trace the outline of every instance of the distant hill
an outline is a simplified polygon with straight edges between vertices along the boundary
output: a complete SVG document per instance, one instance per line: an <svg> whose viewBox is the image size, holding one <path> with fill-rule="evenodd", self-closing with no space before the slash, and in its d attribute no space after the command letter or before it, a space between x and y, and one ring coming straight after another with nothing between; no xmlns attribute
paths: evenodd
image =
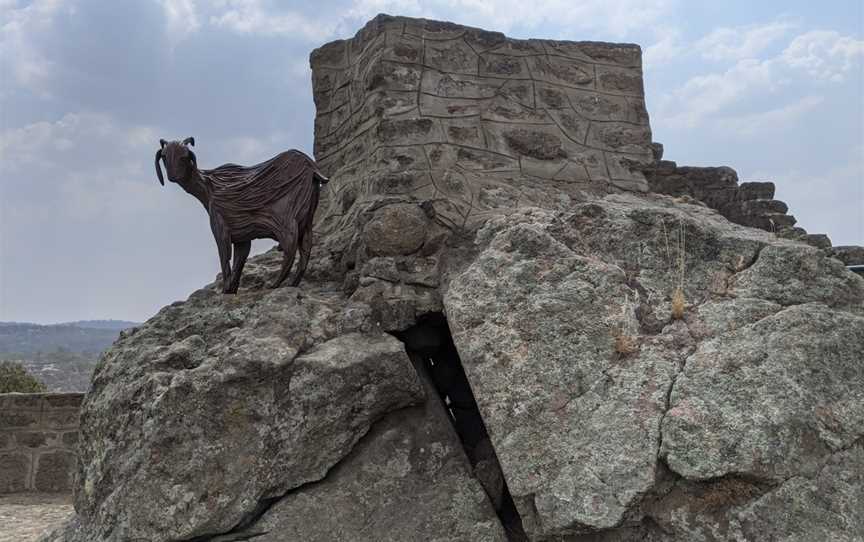
<svg viewBox="0 0 864 542"><path fill-rule="evenodd" d="M81 321L69 322L68 325L91 329L107 329L120 331L121 330L140 325L140 323L120 320L83 320ZM68 324L59 324L63 326Z"/></svg>
<svg viewBox="0 0 864 542"><path fill-rule="evenodd" d="M0 359L19 361L35 376L46 384L51 391L86 391L93 368L100 354L116 340L121 330L138 325L134 322L115 320L89 320L49 325L17 322L0 322Z"/></svg>

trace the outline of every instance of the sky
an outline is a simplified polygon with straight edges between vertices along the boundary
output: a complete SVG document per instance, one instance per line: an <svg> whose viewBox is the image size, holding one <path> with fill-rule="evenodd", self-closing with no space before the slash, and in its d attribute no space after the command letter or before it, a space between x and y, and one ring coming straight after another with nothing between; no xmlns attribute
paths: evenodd
<svg viewBox="0 0 864 542"><path fill-rule="evenodd" d="M681 165L734 167L742 181L769 180L777 184L777 195L810 233L827 233L835 244L864 244L864 18L861 0L802 1L575 0L321 0L314 2L258 0L0 0L0 319L42 323L109 318L142 321L216 277L218 262L208 221L198 202L174 185L159 187L152 162L159 140L195 136L198 162L205 169L227 162L254 164L292 147L311 154L314 116L308 61L309 51L331 40L349 37L378 12L441 19L503 32L512 37L631 42L643 47L646 98L655 140L665 145L665 157ZM258 241L252 251L266 250L271 243Z"/></svg>

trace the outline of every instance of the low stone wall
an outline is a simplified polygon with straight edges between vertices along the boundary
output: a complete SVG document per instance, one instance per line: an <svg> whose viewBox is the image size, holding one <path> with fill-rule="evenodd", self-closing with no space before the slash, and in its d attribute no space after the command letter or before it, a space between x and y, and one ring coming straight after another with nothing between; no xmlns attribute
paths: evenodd
<svg viewBox="0 0 864 542"><path fill-rule="evenodd" d="M80 406L84 393L48 393L44 394L0 394L0 494L29 491L50 492L62 492L71 491L71 478L76 459Z"/></svg>
<svg viewBox="0 0 864 542"><path fill-rule="evenodd" d="M654 163L643 170L651 192L675 196L690 196L702 202L709 207L716 210L730 221L742 225L774 232L781 237L800 240L821 249L831 249L831 240L825 234L811 234L796 224L796 218L789 214L787 203L774 199L775 187L773 182L740 182L734 169L725 166L717 167L696 167L678 166L675 162L663 159L663 144L653 143Z"/></svg>

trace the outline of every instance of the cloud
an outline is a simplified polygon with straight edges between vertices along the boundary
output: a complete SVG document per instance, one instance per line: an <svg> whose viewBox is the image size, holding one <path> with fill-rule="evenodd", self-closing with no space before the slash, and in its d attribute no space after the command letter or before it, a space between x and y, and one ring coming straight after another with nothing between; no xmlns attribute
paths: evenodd
<svg viewBox="0 0 864 542"><path fill-rule="evenodd" d="M824 97L813 95L803 98L793 103L765 111L744 115L727 117L720 121L720 125L724 131L732 133L739 137L750 137L762 132L769 130L775 131L790 128L797 119L816 108L824 102Z"/></svg>
<svg viewBox="0 0 864 542"><path fill-rule="evenodd" d="M300 37L308 41L321 41L341 35L350 35L363 23L380 13L387 13L447 20L458 19L459 23L508 32L518 29L530 30L548 23L567 28L568 35L574 30L589 31L620 38L657 20L676 4L676 0L621 0L617 2L602 0L586 0L576 3L565 0L540 0L532 4L530 10L526 10L524 2L517 0L502 0L494 2L483 0L354 0L340 9L326 15L304 13L299 10L283 10L261 0L220 0L210 3L210 25L241 34L254 34L268 36Z"/></svg>
<svg viewBox="0 0 864 542"><path fill-rule="evenodd" d="M36 0L26 6L20 7L15 2L6 2L0 11L0 71L11 74L14 82L21 87L35 93L44 98L51 97L46 87L54 72L54 63L34 44L33 37L44 33L53 31L55 19L63 6L62 0Z"/></svg>
<svg viewBox="0 0 864 542"><path fill-rule="evenodd" d="M643 64L646 69L651 69L679 58L688 51L681 38L681 32L676 29L670 29L662 33L663 37L658 41L644 49L643 56Z"/></svg>
<svg viewBox="0 0 864 542"><path fill-rule="evenodd" d="M812 171L780 168L755 172L746 178L772 179L777 186L777 198L788 203L791 212L798 220L798 224L811 233L829 233L834 245L861 244L864 237L864 149L860 143L838 153L839 162L832 166L827 164Z"/></svg>
<svg viewBox="0 0 864 542"><path fill-rule="evenodd" d="M43 121L30 124L19 128L3 131L0 135L0 168L7 173L19 173L28 171L35 163L44 166L63 162L69 156L63 156L72 152L84 141L92 141L93 137L104 138L116 130L108 115L93 113L70 113L53 122Z"/></svg>
<svg viewBox="0 0 864 542"><path fill-rule="evenodd" d="M259 163L272 157L289 147L289 135L281 132L275 132L265 136L242 135L233 137L218 143L214 148L214 155L221 156L230 156L233 162L243 164L252 164Z"/></svg>
<svg viewBox="0 0 864 542"><path fill-rule="evenodd" d="M841 83L855 68L860 69L864 51L864 42L830 31L809 31L795 37L780 53L767 59L741 58L724 71L694 76L660 99L659 113L655 118L659 123L682 129L694 129L709 120L725 122L729 126L737 126L751 136L757 128L770 126L772 120L797 117L814 108L820 98L813 96L812 83ZM740 41L727 40L735 46L719 46L709 49L714 59L722 60L757 53L792 26L779 24L756 27L744 31ZM769 110L742 115L733 111L779 94L781 90L788 90L793 87L799 89L794 101ZM722 28L692 46L692 50L705 52L705 42L718 44L730 37ZM659 45L654 52L660 58L665 49L685 49L673 44Z"/></svg>
<svg viewBox="0 0 864 542"><path fill-rule="evenodd" d="M694 44L693 49L706 59L717 61L755 58L768 47L787 35L790 30L798 26L795 22L781 20L759 25L749 25L730 28L717 28Z"/></svg>
<svg viewBox="0 0 864 542"><path fill-rule="evenodd" d="M753 59L745 59L737 62L734 66L723 72L692 77L683 85L664 98L661 108L666 114L660 116L665 123L682 128L695 128L705 119L723 111L727 107L756 92L762 93L771 92L784 82L777 77L774 61L761 61ZM668 115L673 110L677 112Z"/></svg>
<svg viewBox="0 0 864 542"><path fill-rule="evenodd" d="M861 72L864 55L864 40L857 40L848 36L841 36L837 31L814 30L796 37L782 53L781 57L784 62L791 67L805 72L810 76L819 80L837 82L841 82L854 70Z"/></svg>
<svg viewBox="0 0 864 542"><path fill-rule="evenodd" d="M323 18L317 19L309 18L298 12L269 10L258 0L225 0L219 3L217 13L210 16L210 24L216 27L223 28L242 34L255 34L267 36L300 36L309 41L321 41L334 35L336 24Z"/></svg>
<svg viewBox="0 0 864 542"><path fill-rule="evenodd" d="M531 30L547 23L566 29L571 38L575 30L586 30L619 38L641 29L668 14L677 3L675 0L619 0L615 2L604 0L585 0L578 2L567 0L539 0L527 6L522 0L504 0L493 2L482 0L437 0L425 1L403 0L356 0L349 11L349 17L355 21L368 19L380 12L444 19L457 19L461 23L507 32L519 29Z"/></svg>
<svg viewBox="0 0 864 542"><path fill-rule="evenodd" d="M165 203L150 186L150 177L156 176L146 158L153 155L156 140L154 128L146 126L123 126L106 114L81 112L67 114L53 122L38 122L0 133L0 172L16 195L15 206L3 205L4 214L47 213L76 220L92 220L95 216L105 220L122 219L163 209Z"/></svg>
<svg viewBox="0 0 864 542"><path fill-rule="evenodd" d="M156 0L161 7L165 20L165 25L164 29L171 49L175 48L182 41L197 33L201 27L195 0Z"/></svg>

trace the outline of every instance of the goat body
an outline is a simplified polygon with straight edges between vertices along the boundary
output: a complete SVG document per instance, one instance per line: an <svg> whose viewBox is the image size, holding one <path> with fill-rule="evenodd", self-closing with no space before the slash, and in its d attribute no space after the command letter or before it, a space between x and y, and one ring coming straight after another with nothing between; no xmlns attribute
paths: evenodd
<svg viewBox="0 0 864 542"><path fill-rule="evenodd" d="M287 151L257 165L246 167L233 164L226 164L210 170L198 170L194 153L186 146L195 142L190 138L183 142L163 142L156 156L157 175L162 183L159 159L163 160L170 180L178 184L202 203L210 217L211 228L217 245L222 272L224 293L236 293L243 267L248 256L253 239L268 238L277 241L283 252L283 265L278 277L271 287L278 287L288 276L299 247L300 257L297 272L290 285L298 285L307 267L312 245L312 223L319 199L320 187L329 181L319 171L314 161L302 152L294 150Z"/></svg>

